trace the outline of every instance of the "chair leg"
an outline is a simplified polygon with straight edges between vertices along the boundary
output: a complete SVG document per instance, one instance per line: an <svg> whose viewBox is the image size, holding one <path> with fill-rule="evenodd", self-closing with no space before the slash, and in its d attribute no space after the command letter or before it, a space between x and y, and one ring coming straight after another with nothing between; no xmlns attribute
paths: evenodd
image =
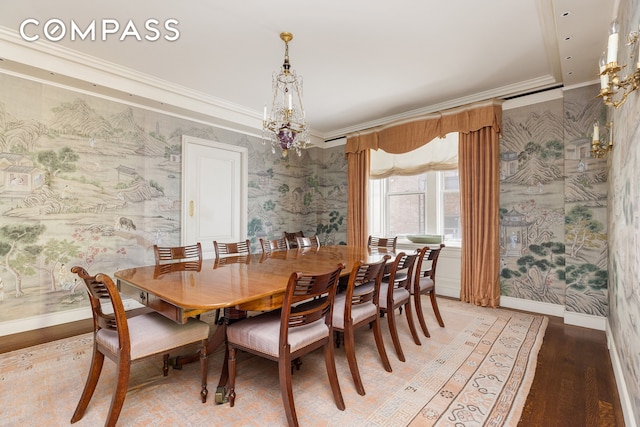
<svg viewBox="0 0 640 427"><path fill-rule="evenodd" d="M287 349L282 349L281 347L280 352L287 352L286 356L281 354L278 362L279 368L279 379L281 395L289 427L290 426L299 426L295 409L293 397L291 377L291 359Z"/></svg>
<svg viewBox="0 0 640 427"><path fill-rule="evenodd" d="M228 346L228 377L229 395L229 399L230 407L233 407L235 403L235 399L236 395L235 390L236 363L236 350L233 346Z"/></svg>
<svg viewBox="0 0 640 427"><path fill-rule="evenodd" d="M384 369L388 372L393 372L387 355L382 336L379 315L371 324L373 331L376 344Z"/></svg>
<svg viewBox="0 0 640 427"><path fill-rule="evenodd" d="M344 333L344 340L345 352L349 366L354 382L357 392L361 395L365 395L365 390L362 382L357 363L355 351L354 332L351 326L346 326Z"/></svg>
<svg viewBox="0 0 640 427"><path fill-rule="evenodd" d="M113 395L108 417L105 426L115 426L119 417L126 396L131 368L131 362L128 357L124 361L122 356L118 362L118 374L116 387Z"/></svg>
<svg viewBox="0 0 640 427"><path fill-rule="evenodd" d="M395 316L393 310L387 312L387 316L388 324L394 346L397 356L400 361L405 362L405 357L402 350L397 330L395 322Z"/></svg>
<svg viewBox="0 0 640 427"><path fill-rule="evenodd" d="M345 406L338 379L335 362L334 348L330 339L328 339L324 346L325 363L336 406L341 410L345 410Z"/></svg>
<svg viewBox="0 0 640 427"><path fill-rule="evenodd" d="M169 355L168 353L163 355L163 376L168 376L169 364Z"/></svg>
<svg viewBox="0 0 640 427"><path fill-rule="evenodd" d="M422 330L424 334L427 338L430 338L430 334L427 327L424 317L421 301L421 294L417 291L413 296L415 305L416 313Z"/></svg>
<svg viewBox="0 0 640 427"><path fill-rule="evenodd" d="M201 392L200 392L202 403L206 403L208 392L207 386L208 364L208 357L207 350L208 340L204 338L200 351L201 373Z"/></svg>
<svg viewBox="0 0 640 427"><path fill-rule="evenodd" d="M437 304L435 291L432 291L429 293L432 307L440 327L444 327L445 326L443 320L439 311L438 304Z"/></svg>
<svg viewBox="0 0 640 427"><path fill-rule="evenodd" d="M96 350L94 346L94 350L91 364L86 383L80 399L72 417L70 423L74 423L80 420L83 416L95 390L103 365L104 359L104 355Z"/></svg>
<svg viewBox="0 0 640 427"><path fill-rule="evenodd" d="M405 312L407 321L415 344L417 345L421 345L420 339L419 339L413 318L412 313L411 307L410 300L407 300L407 301L404 306L405 306Z"/></svg>

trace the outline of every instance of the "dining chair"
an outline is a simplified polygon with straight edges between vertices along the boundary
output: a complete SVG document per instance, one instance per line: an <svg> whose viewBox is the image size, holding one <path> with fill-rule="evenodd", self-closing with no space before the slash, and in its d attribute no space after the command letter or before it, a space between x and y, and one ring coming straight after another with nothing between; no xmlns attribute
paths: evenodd
<svg viewBox="0 0 640 427"><path fill-rule="evenodd" d="M297 426L298 422L293 398L291 376L291 364L293 360L322 347L324 351L325 364L336 406L341 410L346 409L340 388L336 370L333 342L332 313L337 283L344 265L339 263L336 268L326 272L315 274L309 274L294 272L289 277L281 310L263 314L234 323L227 326L227 333L229 385L229 406L234 407L236 396L235 384L236 374L236 350L242 350L278 362L280 390L287 419L289 426Z"/></svg>
<svg viewBox="0 0 640 427"><path fill-rule="evenodd" d="M216 259L226 255L245 254L251 255L251 249L250 240L246 239L248 240L238 242L226 243L215 241L213 243Z"/></svg>
<svg viewBox="0 0 640 427"><path fill-rule="evenodd" d="M369 235L367 244L368 248L383 248L396 251L397 240L397 236L392 238L380 237Z"/></svg>
<svg viewBox="0 0 640 427"><path fill-rule="evenodd" d="M115 426L122 408L126 395L132 362L154 355L163 354L164 363L163 370L164 377L168 374L168 351L173 349L200 342L201 386L200 396L202 403L206 402L208 392L207 387L207 374L208 368L207 347L209 332L209 324L195 319L190 319L182 325L172 321L156 312L144 314L127 319L123 304L118 289L110 277L105 274L89 275L83 267L75 266L70 270L83 280L87 288L93 316L93 335L94 341L91 365L82 395L71 419L72 424L82 419L94 392L101 373L105 356L117 363L117 380L105 426ZM113 308L113 314L104 313L102 309L101 300L109 300Z"/></svg>
<svg viewBox="0 0 640 427"><path fill-rule="evenodd" d="M272 240L261 238L259 239L262 249L263 253L267 253L277 251L283 251L290 250L289 241L284 237L276 239L270 239Z"/></svg>
<svg viewBox="0 0 640 427"><path fill-rule="evenodd" d="M316 248L320 247L320 243L319 239L317 235L315 235L311 237L296 237L296 246L299 248L309 248L316 247Z"/></svg>
<svg viewBox="0 0 640 427"><path fill-rule="evenodd" d="M358 368L355 351L354 331L359 328L370 325L373 332L378 352L384 368L388 372L392 371L383 342L380 324L380 314L378 296L385 264L391 258L387 254L380 261L366 264L359 260L352 268L345 291L336 295L333 313L333 329L338 333L343 333L345 352L349 366L357 392L361 395L365 395L365 391Z"/></svg>
<svg viewBox="0 0 640 427"><path fill-rule="evenodd" d="M445 326L437 304L435 289L435 277L438 258L441 251L445 246L442 242L437 249L426 246L421 249L416 263L414 283L411 289L417 315L422 330L426 338L430 336L424 317L421 301L421 294L429 295L433 311L440 327ZM431 262L430 266L426 266L430 260Z"/></svg>
<svg viewBox="0 0 640 427"><path fill-rule="evenodd" d="M193 259L202 260L202 248L200 242L196 243L196 244L184 246L162 247L154 244L153 248L154 250L155 260L156 266L164 262L178 261L193 260Z"/></svg>
<svg viewBox="0 0 640 427"><path fill-rule="evenodd" d="M289 242L290 249L291 248L296 248L297 246L296 238L299 237L304 237L304 235L303 231L292 232L288 232L284 231L284 236Z"/></svg>
<svg viewBox="0 0 640 427"><path fill-rule="evenodd" d="M396 308L404 308L406 317L411 334L416 345L421 345L415 326L413 319L411 307L411 295L410 290L413 268L419 253L416 251L415 253L407 254L403 252L398 253L392 265L388 275L382 279L379 296L379 305L381 313L386 315L390 332L396 353L400 361L405 361L405 357L401 346L395 321L395 316L394 312Z"/></svg>

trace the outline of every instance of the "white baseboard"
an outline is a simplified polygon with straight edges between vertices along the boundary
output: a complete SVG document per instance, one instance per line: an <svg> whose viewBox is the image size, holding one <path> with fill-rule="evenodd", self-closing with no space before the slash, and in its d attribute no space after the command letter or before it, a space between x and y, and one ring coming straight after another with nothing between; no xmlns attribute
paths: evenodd
<svg viewBox="0 0 640 427"><path fill-rule="evenodd" d="M607 322L607 318L605 317L585 314L568 311L565 311L564 316L564 323L566 324L584 327L597 330L605 331Z"/></svg>
<svg viewBox="0 0 640 427"><path fill-rule="evenodd" d="M517 298L501 295L500 300L500 305L503 307L543 314L560 317L564 317L565 311L564 306L536 301Z"/></svg>
<svg viewBox="0 0 640 427"><path fill-rule="evenodd" d="M628 427L638 427L636 422L637 416L634 410L640 410L640 408L635 408L632 404L625 380L620 361L619 354L616 347L615 341L611 333L609 322L607 320L606 325L606 334L610 358L612 365L622 409L625 421L625 425Z"/></svg>

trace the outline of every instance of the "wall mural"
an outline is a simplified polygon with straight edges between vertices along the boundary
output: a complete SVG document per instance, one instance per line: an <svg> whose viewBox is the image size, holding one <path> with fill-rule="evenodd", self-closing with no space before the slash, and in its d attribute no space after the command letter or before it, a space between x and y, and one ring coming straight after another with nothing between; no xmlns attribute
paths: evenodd
<svg viewBox="0 0 640 427"><path fill-rule="evenodd" d="M635 410L635 422L640 425L640 180L639 176L640 164L640 93L631 94L621 109L612 109L614 125L614 147L610 157L610 167L611 193L609 197L610 257L609 266L611 270L609 295L610 311L609 322L626 387L631 408ZM622 0L618 16L625 18L621 21L620 34L627 34L631 30L635 30L640 16L640 2L636 0ZM619 58L628 58L630 47L622 44Z"/></svg>
<svg viewBox="0 0 640 427"><path fill-rule="evenodd" d="M343 147L305 150L302 157L282 158L255 138L180 118L7 75L0 75L0 274L0 322L9 321L87 306L86 291L68 270L74 265L82 265L91 273L102 272L110 274L119 269L153 263L153 244L178 245L180 241L181 136L185 135L247 147L249 151L249 236L256 251L259 237L280 237L285 230L301 230L310 235L318 233L324 245L346 242L346 161Z"/></svg>
<svg viewBox="0 0 640 427"><path fill-rule="evenodd" d="M590 157L591 134L594 120L602 116L604 109L600 100L596 98L598 87L591 86L564 92L564 98L504 111L503 116L501 144L500 246L502 266L501 273L501 294L507 296L566 306L567 310L591 315L606 316L607 312L606 175L606 161Z"/></svg>

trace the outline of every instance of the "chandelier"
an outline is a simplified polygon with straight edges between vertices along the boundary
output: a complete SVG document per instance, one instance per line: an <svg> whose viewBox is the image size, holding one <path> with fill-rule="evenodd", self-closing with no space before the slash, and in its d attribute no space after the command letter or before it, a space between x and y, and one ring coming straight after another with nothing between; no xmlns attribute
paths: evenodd
<svg viewBox="0 0 640 427"><path fill-rule="evenodd" d="M285 49L284 62L279 72L273 72L272 85L273 94L270 114L267 116L267 106L264 107L263 122L263 144L269 141L272 146L272 152L276 154L276 148L282 149L282 157L287 157L289 150L293 149L301 157L301 150L307 148L309 141L309 133L302 104L302 77L296 75L289 62L288 43L294 36L288 32L282 32L279 37L285 42Z"/></svg>

